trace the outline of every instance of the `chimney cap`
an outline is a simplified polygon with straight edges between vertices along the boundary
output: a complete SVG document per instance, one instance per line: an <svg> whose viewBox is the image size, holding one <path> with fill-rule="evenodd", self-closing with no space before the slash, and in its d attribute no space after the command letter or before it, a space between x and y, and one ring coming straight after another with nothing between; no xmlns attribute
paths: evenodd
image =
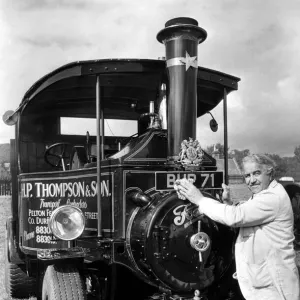
<svg viewBox="0 0 300 300"><path fill-rule="evenodd" d="M195 19L187 17L177 17L179 18L174 18L170 20L165 23L165 28L160 31L157 35L157 40L162 43L164 43L168 38L173 36L175 34L188 34L192 36L196 39L197 39L199 44L203 42L207 37L207 32L202 28L198 26L198 22Z"/></svg>
<svg viewBox="0 0 300 300"><path fill-rule="evenodd" d="M178 17L170 20L165 23L165 27L167 27L177 25L191 25L198 26L198 22L195 19L187 17Z"/></svg>

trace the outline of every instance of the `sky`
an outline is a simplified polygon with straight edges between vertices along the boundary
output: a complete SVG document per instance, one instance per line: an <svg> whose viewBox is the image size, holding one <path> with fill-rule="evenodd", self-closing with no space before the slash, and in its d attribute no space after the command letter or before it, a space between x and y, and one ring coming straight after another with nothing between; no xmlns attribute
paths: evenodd
<svg viewBox="0 0 300 300"><path fill-rule="evenodd" d="M237 149L241 150L248 149L253 153L270 153L282 156L292 156L296 146L300 145L300 9L300 0L276 0L163 0L0 0L0 113L1 117L7 110L16 110L25 92L41 77L59 67L72 61L108 58L144 58L155 59L165 55L165 47L156 40L156 34L165 27L165 22L175 17L190 17L196 19L201 27L208 32L207 40L198 46L198 65L240 77L239 90L228 95L228 143L230 150ZM211 112L219 124L218 133L211 133L208 124L211 117L207 114L197 121L197 137L202 147L223 142L223 107L221 103ZM7 143L14 135L14 126L7 126L2 122L0 126L0 143Z"/></svg>

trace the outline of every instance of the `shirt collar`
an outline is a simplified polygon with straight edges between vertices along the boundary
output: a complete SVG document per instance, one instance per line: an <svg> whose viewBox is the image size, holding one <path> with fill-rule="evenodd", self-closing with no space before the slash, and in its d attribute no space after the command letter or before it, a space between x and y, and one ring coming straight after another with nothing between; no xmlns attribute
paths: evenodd
<svg viewBox="0 0 300 300"><path fill-rule="evenodd" d="M270 189L274 188L278 183L275 179L271 181L268 187L264 190L263 190L256 194L253 194L251 198L252 199L256 196L261 194L264 193Z"/></svg>
<svg viewBox="0 0 300 300"><path fill-rule="evenodd" d="M267 189L272 188L273 188L279 183L274 179L269 185Z"/></svg>

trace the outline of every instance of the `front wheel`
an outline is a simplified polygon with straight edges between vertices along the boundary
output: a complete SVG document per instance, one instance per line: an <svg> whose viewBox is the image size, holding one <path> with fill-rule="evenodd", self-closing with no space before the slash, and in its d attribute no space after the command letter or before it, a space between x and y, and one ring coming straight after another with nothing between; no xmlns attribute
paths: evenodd
<svg viewBox="0 0 300 300"><path fill-rule="evenodd" d="M85 285L76 267L69 265L48 265L43 281L42 294L42 300L81 300L86 299Z"/></svg>
<svg viewBox="0 0 300 300"><path fill-rule="evenodd" d="M26 298L26 299L32 296L35 296L36 292L36 282L34 278L27 276L26 271L21 268L21 266L6 262L6 267L5 282L7 294L12 298L17 299L22 299Z"/></svg>
<svg viewBox="0 0 300 300"><path fill-rule="evenodd" d="M20 265L14 264L9 262L8 257L9 256L8 252L8 248L7 235L6 237L5 248L6 252L5 257L5 286L7 294L12 298L17 299L22 299L31 297L36 295L36 281L34 277L30 277L26 274L25 265Z"/></svg>

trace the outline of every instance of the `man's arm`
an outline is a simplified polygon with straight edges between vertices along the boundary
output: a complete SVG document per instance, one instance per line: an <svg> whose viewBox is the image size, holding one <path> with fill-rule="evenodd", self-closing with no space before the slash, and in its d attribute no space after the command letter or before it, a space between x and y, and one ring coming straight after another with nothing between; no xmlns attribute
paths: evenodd
<svg viewBox="0 0 300 300"><path fill-rule="evenodd" d="M199 210L210 218L218 222L234 227L242 227L253 226L270 222L274 220L278 212L279 208L279 198L276 194L266 191L260 195L256 195L253 199L241 204L237 206L234 206L221 203L210 198L204 197L201 200L199 204Z"/></svg>

